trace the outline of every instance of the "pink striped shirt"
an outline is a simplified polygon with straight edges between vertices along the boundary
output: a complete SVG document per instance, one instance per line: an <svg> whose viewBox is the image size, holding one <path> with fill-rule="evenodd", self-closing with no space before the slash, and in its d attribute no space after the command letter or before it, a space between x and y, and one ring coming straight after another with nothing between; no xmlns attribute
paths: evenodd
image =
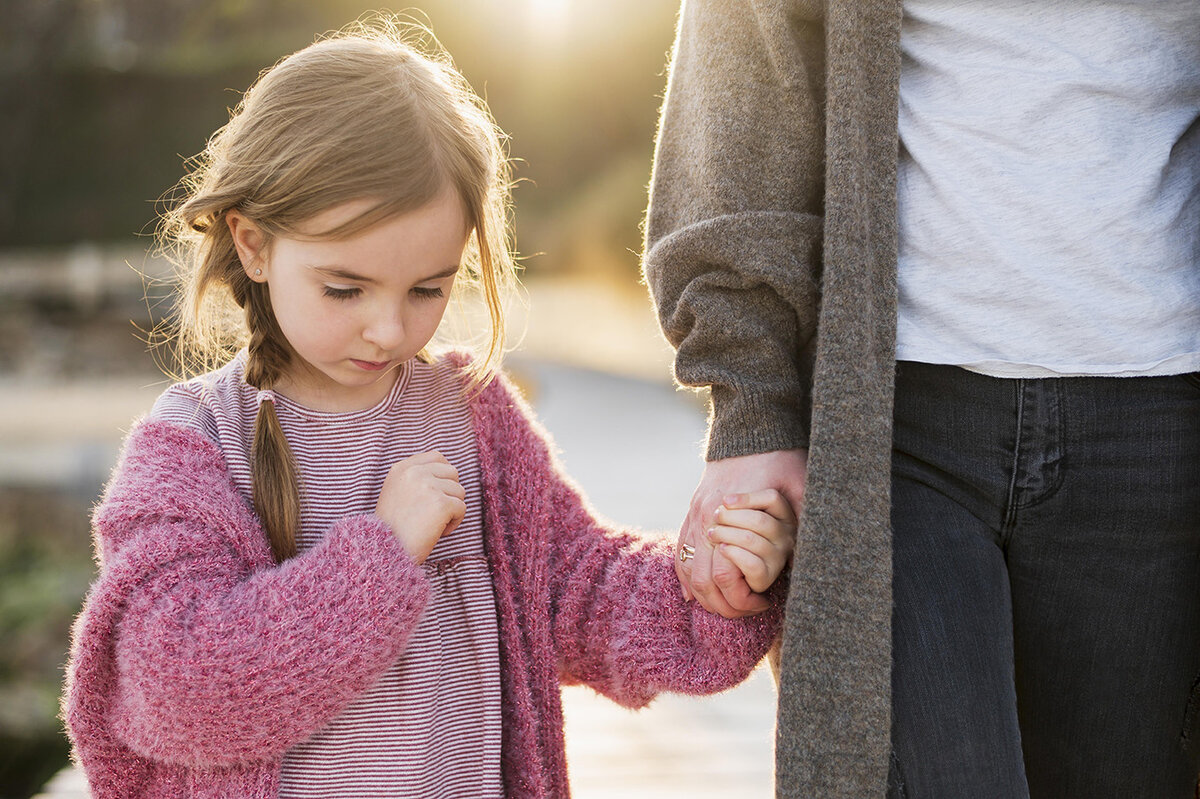
<svg viewBox="0 0 1200 799"><path fill-rule="evenodd" d="M482 494L476 440L457 374L416 360L403 364L391 392L373 408L349 413L316 412L279 395L275 411L295 456L301 479L301 528L296 542L300 552L312 547L335 521L350 514L373 511L386 475L394 463L418 452L439 450L456 468L466 492L467 512L462 524L438 542L423 567L432 588L431 599L403 655L382 678L330 723L284 755L280 795L284 799L363 797L502 796L499 646L493 590L482 541ZM251 501L250 447L257 408L257 391L244 382L245 351L223 369L166 390L150 415L199 430L221 447L238 490Z"/></svg>

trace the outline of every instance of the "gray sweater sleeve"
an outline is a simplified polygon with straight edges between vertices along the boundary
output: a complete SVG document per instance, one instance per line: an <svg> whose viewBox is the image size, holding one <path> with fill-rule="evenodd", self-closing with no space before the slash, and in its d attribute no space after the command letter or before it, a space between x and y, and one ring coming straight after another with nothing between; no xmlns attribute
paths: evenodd
<svg viewBox="0 0 1200 799"><path fill-rule="evenodd" d="M686 386L711 386L713 407L707 453L708 460L808 445L807 396L812 376L807 352L814 336L820 292L824 151L822 6L820 0L686 0L682 8L657 143L647 218L644 269L663 331L676 350L675 377Z"/></svg>

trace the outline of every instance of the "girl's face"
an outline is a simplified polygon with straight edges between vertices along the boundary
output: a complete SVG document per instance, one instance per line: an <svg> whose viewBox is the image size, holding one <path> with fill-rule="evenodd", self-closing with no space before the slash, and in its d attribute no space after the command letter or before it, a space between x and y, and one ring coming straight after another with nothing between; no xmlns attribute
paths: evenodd
<svg viewBox="0 0 1200 799"><path fill-rule="evenodd" d="M272 308L284 335L298 357L275 388L297 402L322 411L349 411L367 408L381 400L393 386L398 366L415 355L430 342L442 317L462 259L469 231L461 201L453 191L447 190L424 207L389 219L345 239L323 240L314 237L356 217L370 206L367 201L350 202L324 211L308 221L296 238L278 237L268 244L259 227L235 211L226 216L242 262L250 279L268 284Z"/></svg>

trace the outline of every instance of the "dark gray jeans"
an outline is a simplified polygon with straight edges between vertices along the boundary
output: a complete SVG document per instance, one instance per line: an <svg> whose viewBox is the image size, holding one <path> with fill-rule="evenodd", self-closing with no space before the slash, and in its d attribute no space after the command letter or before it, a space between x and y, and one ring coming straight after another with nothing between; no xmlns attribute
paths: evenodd
<svg viewBox="0 0 1200 799"><path fill-rule="evenodd" d="M1192 799L1200 756L1200 377L1012 379L986 377L953 367L904 362L898 365L893 466L894 591L893 752L889 797L966 799L1049 798Z"/></svg>

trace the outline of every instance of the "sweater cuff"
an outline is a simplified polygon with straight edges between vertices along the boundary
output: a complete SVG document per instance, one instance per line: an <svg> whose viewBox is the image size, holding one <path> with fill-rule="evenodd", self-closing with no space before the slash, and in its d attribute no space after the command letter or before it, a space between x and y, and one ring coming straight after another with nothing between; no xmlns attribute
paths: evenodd
<svg viewBox="0 0 1200 799"><path fill-rule="evenodd" d="M373 591L377 600L382 602L378 616L385 617L394 612L403 620L402 625L409 623L413 614L419 615L428 599L430 589L424 570L410 555L388 525L376 515L369 513L356 513L341 519L331 527L318 546L323 548L340 563L340 567L362 587Z"/></svg>
<svg viewBox="0 0 1200 799"><path fill-rule="evenodd" d="M706 610L697 603L692 603L693 625L698 634L708 641L723 641L730 651L748 659L743 665L747 673L757 665L780 639L782 633L788 588L788 575L786 570L764 594L771 605L766 610L760 613L733 619L726 618Z"/></svg>
<svg viewBox="0 0 1200 799"><path fill-rule="evenodd" d="M809 403L807 397L779 398L743 393L721 386L712 388L710 421L706 446L706 460L713 461L739 456L791 449L806 449L809 445Z"/></svg>

